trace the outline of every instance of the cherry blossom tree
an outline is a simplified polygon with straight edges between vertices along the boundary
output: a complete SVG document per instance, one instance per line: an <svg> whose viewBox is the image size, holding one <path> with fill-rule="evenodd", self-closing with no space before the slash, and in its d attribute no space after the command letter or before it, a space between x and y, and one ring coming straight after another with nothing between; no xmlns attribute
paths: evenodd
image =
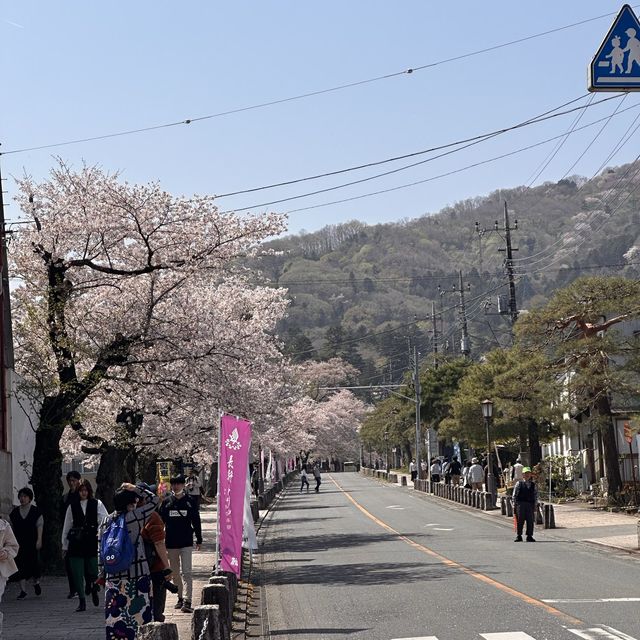
<svg viewBox="0 0 640 640"><path fill-rule="evenodd" d="M179 349L191 340L195 351L206 328L201 324L189 324L192 307L212 307L223 302L215 293L227 277L242 270L242 258L253 254L262 240L284 230L284 219L276 214L242 216L219 212L210 196L176 197L162 190L158 184L131 185L92 166L74 172L61 161L47 181L20 180L18 201L24 214L33 221L14 234L10 257L10 274L21 284L13 293L16 343L16 369L41 402L36 435L32 483L47 524L43 557L58 558L62 485L60 441L66 426L77 423L81 407L111 378L125 377L129 368L151 363L153 359L174 349L176 363ZM207 354L190 353L192 360ZM216 344L209 341L209 348L215 352Z"/></svg>

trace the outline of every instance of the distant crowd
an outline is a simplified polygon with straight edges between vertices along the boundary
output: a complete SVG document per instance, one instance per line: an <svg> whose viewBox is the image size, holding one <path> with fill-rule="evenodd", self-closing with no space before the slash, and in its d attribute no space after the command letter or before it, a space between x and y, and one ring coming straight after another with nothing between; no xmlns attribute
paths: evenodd
<svg viewBox="0 0 640 640"><path fill-rule="evenodd" d="M104 600L107 640L124 638L135 640L139 626L152 621L163 621L167 590L178 595L174 608L186 613L192 613L192 553L194 545L198 551L202 542L200 512L200 484L198 476L193 472L188 476L176 475L170 479L170 487L159 487L142 482L122 484L114 494L114 509L110 514L100 499L95 498L91 483L74 470L66 475L68 487L60 506L63 523L61 538L62 553L69 587L68 600L77 599L76 613L85 612L88 597L96 608L100 603L99 591L104 590ZM17 494L19 504L11 512L8 519L0 519L0 603L8 582L19 585L18 600L27 599L29 581L36 597L42 596L41 575L41 556L44 519L30 488L24 487ZM3 615L0 610L0 638L2 637ZM179 576L175 584L172 579Z"/></svg>

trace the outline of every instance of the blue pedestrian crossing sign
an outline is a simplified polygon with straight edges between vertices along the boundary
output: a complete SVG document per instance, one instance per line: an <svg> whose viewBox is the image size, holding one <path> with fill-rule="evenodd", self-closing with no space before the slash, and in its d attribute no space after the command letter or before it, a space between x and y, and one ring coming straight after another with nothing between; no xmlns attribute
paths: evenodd
<svg viewBox="0 0 640 640"><path fill-rule="evenodd" d="M640 24L632 8L628 5L624 5L619 13L592 61L590 66L589 81L589 91L608 91L612 92L631 91L640 91Z"/></svg>

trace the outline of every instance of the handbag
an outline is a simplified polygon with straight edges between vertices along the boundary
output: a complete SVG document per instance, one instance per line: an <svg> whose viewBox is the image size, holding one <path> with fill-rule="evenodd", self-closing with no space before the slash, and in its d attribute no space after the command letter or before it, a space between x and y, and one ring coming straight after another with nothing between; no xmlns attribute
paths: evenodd
<svg viewBox="0 0 640 640"><path fill-rule="evenodd" d="M72 527L67 534L67 538L69 542L76 543L80 543L84 542L85 538L85 533L84 528L80 527Z"/></svg>

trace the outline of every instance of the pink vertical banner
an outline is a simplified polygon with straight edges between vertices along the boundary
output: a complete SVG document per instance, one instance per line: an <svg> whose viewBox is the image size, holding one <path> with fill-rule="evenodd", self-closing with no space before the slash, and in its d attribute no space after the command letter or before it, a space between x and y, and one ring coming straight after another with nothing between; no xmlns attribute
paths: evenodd
<svg viewBox="0 0 640 640"><path fill-rule="evenodd" d="M251 422L224 414L221 419L219 449L218 543L220 570L233 572L240 577L243 537L243 522L246 480L248 473L249 456L251 444Z"/></svg>

